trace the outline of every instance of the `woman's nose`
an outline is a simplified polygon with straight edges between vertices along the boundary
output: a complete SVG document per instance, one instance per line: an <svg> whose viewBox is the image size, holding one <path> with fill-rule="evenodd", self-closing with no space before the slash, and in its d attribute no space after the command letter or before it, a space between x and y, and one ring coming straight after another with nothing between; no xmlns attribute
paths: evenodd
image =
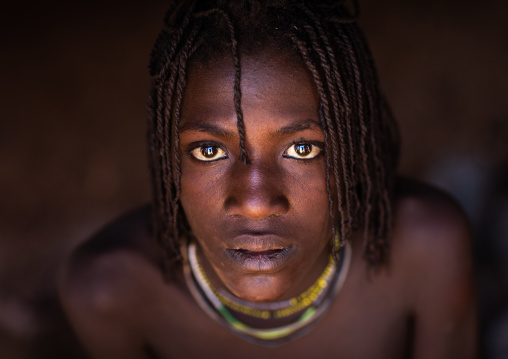
<svg viewBox="0 0 508 359"><path fill-rule="evenodd" d="M289 209L289 201L284 192L283 179L283 175L275 169L268 166L259 166L254 163L247 165L238 162L232 172L228 194L225 201L226 212L231 215L240 216L252 219L263 219L286 214Z"/></svg>

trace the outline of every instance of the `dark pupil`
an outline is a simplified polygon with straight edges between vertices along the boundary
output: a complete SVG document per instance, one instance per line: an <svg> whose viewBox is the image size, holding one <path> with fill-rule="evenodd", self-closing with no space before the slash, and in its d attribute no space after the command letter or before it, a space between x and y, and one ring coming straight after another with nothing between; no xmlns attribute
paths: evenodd
<svg viewBox="0 0 508 359"><path fill-rule="evenodd" d="M298 155L303 156L305 156L311 153L311 145L307 144L298 144L300 145L295 145L295 151Z"/></svg>
<svg viewBox="0 0 508 359"><path fill-rule="evenodd" d="M204 157L212 158L213 157L218 153L218 151L217 147L212 146L202 147L201 151Z"/></svg>

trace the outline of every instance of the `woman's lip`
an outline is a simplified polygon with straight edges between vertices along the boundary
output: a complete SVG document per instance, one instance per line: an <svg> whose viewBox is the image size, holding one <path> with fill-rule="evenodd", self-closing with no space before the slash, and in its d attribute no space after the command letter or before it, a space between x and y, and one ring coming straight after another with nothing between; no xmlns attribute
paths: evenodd
<svg viewBox="0 0 508 359"><path fill-rule="evenodd" d="M229 258L242 270L246 272L273 272L278 270L288 259L294 251L294 247L285 247L283 248L257 250L235 249L227 249L226 252Z"/></svg>
<svg viewBox="0 0 508 359"><path fill-rule="evenodd" d="M277 255L283 251L283 247L279 249L271 249L267 250L255 251L243 249L237 249L234 251L237 251L242 255L250 257L269 256Z"/></svg>
<svg viewBox="0 0 508 359"><path fill-rule="evenodd" d="M239 235L233 238L228 246L227 245L228 249L237 250L249 251L254 252L259 252L284 249L292 246L292 243L279 236L270 233L256 234L250 233L246 234Z"/></svg>

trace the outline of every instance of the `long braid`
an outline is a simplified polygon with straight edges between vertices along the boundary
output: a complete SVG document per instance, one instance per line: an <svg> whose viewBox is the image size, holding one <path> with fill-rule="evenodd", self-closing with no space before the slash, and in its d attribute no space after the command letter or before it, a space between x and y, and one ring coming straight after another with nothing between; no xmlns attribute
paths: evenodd
<svg viewBox="0 0 508 359"><path fill-rule="evenodd" d="M153 151L155 158L153 161L156 165L158 176L153 176L155 183L159 190L155 216L159 217L157 223L154 229L158 237L159 243L163 249L165 273L168 270L167 265L168 260L172 257L174 251L167 250L168 241L167 234L167 223L162 222L162 218L172 217L171 209L169 207L170 196L173 191L173 183L171 180L171 162L168 156L168 150L169 136L168 132L169 126L165 118L165 114L170 105L166 99L173 96L167 94L173 90L169 87L167 79L162 78L155 87L157 97L156 106L156 129L157 137L154 138ZM173 71L170 76L174 76Z"/></svg>
<svg viewBox="0 0 508 359"><path fill-rule="evenodd" d="M322 26L315 14L307 7L304 7L304 11L312 22L317 34L311 30L311 35L315 43L322 42L322 49L317 49L320 57L327 81L334 112L334 118L341 121L335 121L340 145L340 149L333 148L334 151L340 151L341 157L340 161L342 170L342 182L336 173L336 183L340 183L344 186L352 184L352 172L348 164L348 149L350 149L351 138L347 136L348 126L350 120L350 106L348 97L345 90L342 78L338 69L338 64L333 50ZM349 230L349 225L345 225L352 222L351 195L351 191L337 186L337 196L344 196L346 206L345 211L341 211L341 225L345 230ZM342 238L343 240L348 237L349 231L344 231ZM319 39L315 38L319 35Z"/></svg>
<svg viewBox="0 0 508 359"><path fill-rule="evenodd" d="M330 155L330 151L325 151L326 163L326 185L329 201L329 213L332 220L332 235L334 239L337 232L342 237L344 229L341 225L337 230L335 223L335 203L330 186L330 176L329 171L331 166L334 172L334 176L338 176L336 168L336 159L337 153L335 152ZM289 34L290 38L297 47L307 67L311 73L320 95L324 92L324 86L322 82L321 77L317 68L311 59L307 48L304 42L299 39L295 34ZM325 143L333 142L333 139L328 137L333 137L333 132L328 130L332 124L328 115L329 111L329 107L326 95L321 101L320 112L320 119L321 125L325 134ZM340 213L342 210L342 196L338 195L338 209ZM332 244L334 249L333 254L337 252L336 243L335 239Z"/></svg>
<svg viewBox="0 0 508 359"><path fill-rule="evenodd" d="M149 104L152 115L152 125L148 125L155 130L156 136L149 137L151 153L152 181L157 189L154 204L154 232L163 251L164 259L163 265L166 276L169 269L169 263L179 258L179 249L176 241L172 240L178 234L173 230L177 225L177 209L174 198L178 191L173 176L173 166L176 162L171 159L171 117L178 70L182 63L181 59L182 41L189 43L189 38L184 36L188 27L195 2L192 2L182 17L180 28L173 28L165 21L165 28L158 38L152 52L150 67L150 72L152 76L152 100Z"/></svg>
<svg viewBox="0 0 508 359"><path fill-rule="evenodd" d="M362 106L357 104L361 98L359 90L355 85L355 81L346 81L346 91L352 99L349 103L350 107L350 111L347 111L347 117L343 120L345 120L347 135L349 139L349 146L348 150L349 156L350 168L352 179L348 191L351 195L355 204L351 214L354 218L359 215L358 211L360 207L359 197L356 188L356 183L358 183L358 177L356 169L358 165L354 155L356 146L358 146L353 135L353 134L357 127L353 118L353 114L358 114L361 116L358 109ZM337 39L342 39L337 43L337 48L341 49L341 53L347 61L342 61L344 66L342 66L347 78L353 79L355 78L354 74L359 72L358 70L349 41L340 28L336 30L338 34Z"/></svg>
<svg viewBox="0 0 508 359"><path fill-rule="evenodd" d="M334 18L332 23L336 34L335 41L335 47L341 49L344 60L344 70L350 80L348 82L348 93L352 100L350 103L351 107L350 112L356 115L357 121L347 121L349 135L350 133L350 146L348 150L350 155L350 159L353 176L350 192L354 196L356 205L352 215L357 218L357 223L364 223L364 237L366 238L368 234L369 222L371 208L370 205L370 197L371 189L367 179L369 174L368 163L368 159L365 151L365 139L367 131L367 127L365 124L365 118L364 109L362 105L364 101L362 82L360 76L360 71L356 60L356 56L350 44L349 37L345 34L344 27L341 22ZM361 200L356 188L358 183L363 184L362 197ZM361 206L366 210L362 213L358 211ZM354 134L360 134L358 139ZM358 159L355 158L355 152Z"/></svg>
<svg viewBox="0 0 508 359"><path fill-rule="evenodd" d="M373 191L371 178L372 176L372 172L369 165L369 159L367 145L367 140L369 128L365 120L370 117L368 111L366 114L365 110L370 110L364 108L365 99L364 98L365 93L362 75L358 65L358 57L354 48L349 48L349 56L354 72L354 81L356 90L355 97L357 101L358 107L357 106L359 124L360 138L359 147L357 151L359 155L362 166L361 170L359 171L360 177L359 181L361 182L363 188L362 193L363 197L362 204L364 208L363 221L363 234L364 242L368 241L369 233L372 208L372 200L371 200ZM338 31L343 40L347 41L350 37L346 29L345 31Z"/></svg>
<svg viewBox="0 0 508 359"><path fill-rule="evenodd" d="M174 105L174 117L172 129L173 135L173 148L172 148L174 167L174 195L171 202L172 211L174 218L173 223L173 234L172 238L179 238L179 224L178 222L179 204L181 189L180 178L181 180L181 172L179 148L179 126L181 115L181 109L186 81L186 71L188 58L192 55L193 48L195 48L195 39L200 30L200 27L198 23L192 30L188 36L188 40L185 47L181 50L181 55L178 61L178 74L177 78ZM180 259L180 255L179 248L175 248L174 244L178 241L171 241L175 250L177 250L177 259Z"/></svg>
<svg viewBox="0 0 508 359"><path fill-rule="evenodd" d="M374 192L376 195L373 200L376 204L377 214L377 221L375 222L377 230L368 237L366 241L365 255L368 261L372 263L379 263L383 261L388 252L387 250L388 242L381 240L387 233L389 225L385 221L390 217L386 214L391 211L390 204L384 200L387 196L385 188L387 187L383 164L380 157L378 144L380 132L378 129L381 117L379 93L373 91L367 91L366 94L371 112L370 121L370 134L369 138L371 149L370 159L372 163L371 166L376 176L375 186L377 187ZM363 81L373 84L377 89L377 78L374 73L374 65L370 53L365 45L364 40L356 43L357 50L360 55L359 57L367 61L368 65L363 73L365 77ZM364 37L359 30L355 29L352 35L360 38Z"/></svg>
<svg viewBox="0 0 508 359"><path fill-rule="evenodd" d="M346 216L343 209L345 205L346 213L349 206L348 197L343 187L348 178L348 174L345 170L345 150L345 143L343 127L338 123L332 119L340 117L339 105L337 99L338 95L334 85L330 80L333 76L331 67L324 49L319 46L319 41L311 25L306 25L302 28L305 28L313 44L313 49L316 53L320 61L321 68L324 72L324 76L320 77L319 81L324 83L318 86L318 91L325 105L325 117L329 128L335 130L332 133L331 140L333 159L333 164L332 168L335 179L335 191L338 202L341 221L341 228L345 228ZM339 180L339 171L338 166L339 162L342 166L342 174L343 180ZM342 238L346 237L346 233L341 233ZM330 96L327 96L327 92L330 92ZM334 132L338 133L337 137ZM329 104L331 101L331 107Z"/></svg>
<svg viewBox="0 0 508 359"><path fill-rule="evenodd" d="M167 263L178 251L170 237L168 231L175 217L170 205L174 191L174 185L172 179L172 162L169 157L170 127L167 120L170 114L176 76L175 65L172 61L175 57L184 32L184 28L188 25L193 6L192 3L185 14L180 28L169 27L167 18L165 22L165 28L157 40L152 53L152 60L150 64L150 72L153 77L155 94L157 98L156 104L152 104L156 107L156 124L158 139L152 139L151 144L153 155L152 162L158 174L151 176L158 193L154 209L158 218L154 226L154 230L165 255L165 266L167 270ZM162 64L158 66L157 58L163 58ZM171 10L172 14L176 8L176 4ZM169 37L173 41L168 41Z"/></svg>

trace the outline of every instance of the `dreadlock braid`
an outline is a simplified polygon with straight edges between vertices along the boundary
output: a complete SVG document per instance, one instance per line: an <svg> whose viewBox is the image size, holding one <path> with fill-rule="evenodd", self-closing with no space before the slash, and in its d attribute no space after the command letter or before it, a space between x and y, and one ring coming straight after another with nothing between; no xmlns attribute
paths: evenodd
<svg viewBox="0 0 508 359"><path fill-rule="evenodd" d="M363 34L357 26L358 6L354 0L352 14L346 7L343 1L319 0L178 0L173 3L164 20L164 27L153 47L149 67L152 83L150 92L148 138L154 202L154 232L164 252L167 266L180 258L178 237L191 231L179 204L180 190L179 122L189 63L205 62L212 58L228 54L232 57L235 72L233 101L237 119L241 160L246 164L250 164L245 142L245 128L241 103L241 55L259 52L268 46L276 46L281 51L292 52L311 74L320 98L319 118L325 139L326 184L333 235L338 234L342 244L354 231L363 230L364 256L369 265L377 267L387 260L392 216L390 194L398 153L398 132L387 103L380 93L374 63Z"/></svg>

